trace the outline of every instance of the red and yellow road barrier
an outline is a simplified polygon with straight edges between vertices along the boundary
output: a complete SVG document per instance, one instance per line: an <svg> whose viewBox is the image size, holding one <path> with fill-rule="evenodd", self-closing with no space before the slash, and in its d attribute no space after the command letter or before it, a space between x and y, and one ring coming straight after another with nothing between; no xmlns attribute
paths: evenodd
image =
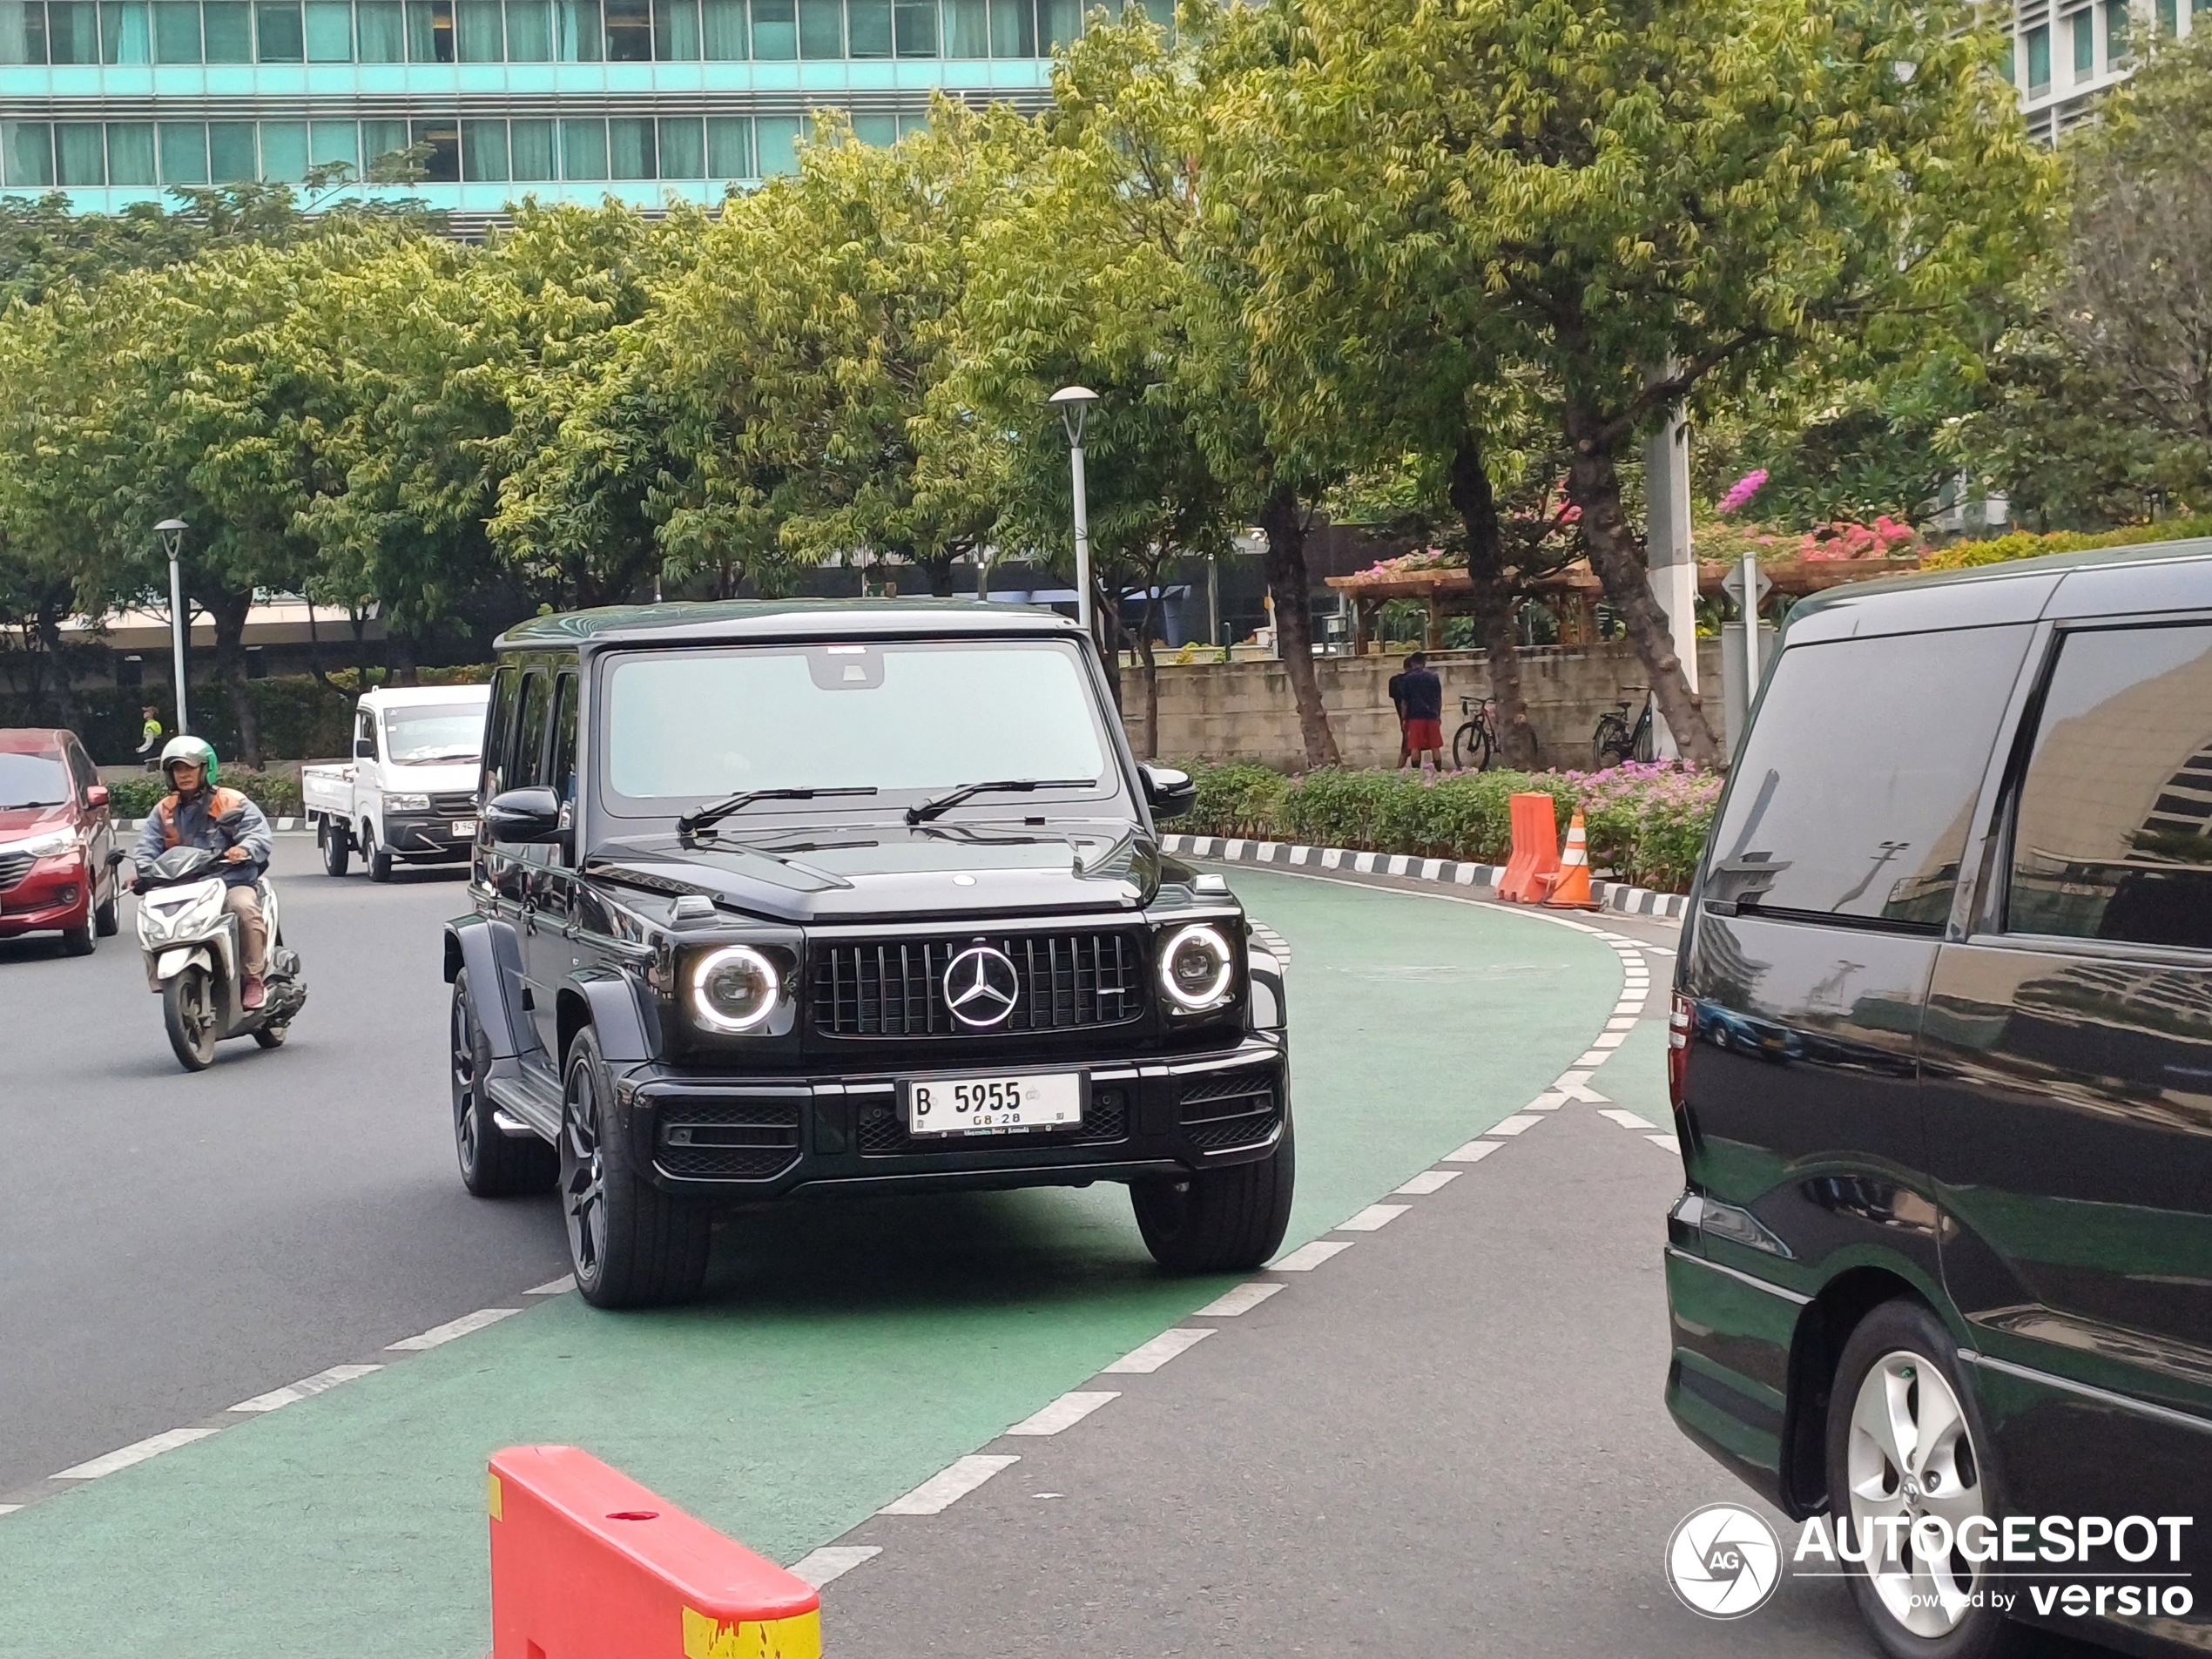
<svg viewBox="0 0 2212 1659"><path fill-rule="evenodd" d="M1567 844L1561 855L1560 868L1544 902L1548 907L1595 910L1598 907L1594 900L1589 873L1584 814L1578 808L1572 815Z"/></svg>
<svg viewBox="0 0 2212 1659"><path fill-rule="evenodd" d="M1510 796L1512 852L1498 891L1501 899L1517 902L1538 902L1543 896L1547 883L1560 867L1554 797L1545 793L1524 792Z"/></svg>
<svg viewBox="0 0 2212 1659"><path fill-rule="evenodd" d="M490 1458L489 1480L494 1659L820 1659L819 1593L804 1581L672 1507L635 1481L575 1447L549 1446L508 1448Z"/></svg>

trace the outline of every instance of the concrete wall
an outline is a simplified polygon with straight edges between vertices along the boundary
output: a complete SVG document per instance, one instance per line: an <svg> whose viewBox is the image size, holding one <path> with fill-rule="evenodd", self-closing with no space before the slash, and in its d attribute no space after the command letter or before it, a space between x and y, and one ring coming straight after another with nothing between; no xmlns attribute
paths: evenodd
<svg viewBox="0 0 2212 1659"><path fill-rule="evenodd" d="M1154 751L1160 758L1251 759L1286 770L1303 770L1304 752L1288 679L1279 661L1160 666L1160 733ZM1578 769L1590 765L1590 739L1597 718L1625 698L1640 708L1642 697L1619 689L1645 678L1631 645L1620 641L1594 645L1534 648L1522 653L1524 691L1546 765ZM1395 713L1386 694L1387 680L1403 666L1401 655L1318 658L1314 664L1339 751L1350 766L1391 766L1397 763L1399 736ZM1443 682L1445 739L1462 720L1458 697L1489 694L1486 652L1440 651L1428 658ZM1700 679L1710 718L1721 726L1721 641L1705 637L1699 642ZM1133 745L1143 753L1143 685L1140 672L1130 669L1123 678L1126 720Z"/></svg>

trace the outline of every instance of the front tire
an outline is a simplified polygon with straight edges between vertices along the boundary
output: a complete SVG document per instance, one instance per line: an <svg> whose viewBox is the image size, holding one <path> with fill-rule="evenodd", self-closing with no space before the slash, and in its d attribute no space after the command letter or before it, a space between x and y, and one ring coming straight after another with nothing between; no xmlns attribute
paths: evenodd
<svg viewBox="0 0 2212 1659"><path fill-rule="evenodd" d="M93 931L98 937L114 937L119 930L118 911L119 895L111 887L110 897L96 907L93 917Z"/></svg>
<svg viewBox="0 0 2212 1659"><path fill-rule="evenodd" d="M173 1050L180 1064L189 1071L202 1071L212 1063L218 1039L212 979L206 968L188 968L164 983L162 996L165 1025Z"/></svg>
<svg viewBox="0 0 2212 1659"><path fill-rule="evenodd" d="M550 1190L559 1173L556 1150L539 1140L510 1138L495 1123L492 1105L484 1086L491 1064L490 1045L473 1004L473 993L466 968L457 973L453 989L449 1032L451 1089L457 1159L465 1188L479 1197L499 1197Z"/></svg>
<svg viewBox="0 0 2212 1659"><path fill-rule="evenodd" d="M347 875L350 861L351 846L348 833L333 820L326 819L319 824L319 841L325 873L335 879Z"/></svg>
<svg viewBox="0 0 2212 1659"><path fill-rule="evenodd" d="M697 1297L705 1278L711 1216L703 1204L662 1192L637 1164L628 1139L611 1121L614 1102L612 1082L593 1032L588 1027L578 1034L570 1049L564 1086L563 1134L559 1151L559 1185L574 1278L584 1300L600 1308L630 1308L684 1302Z"/></svg>
<svg viewBox="0 0 2212 1659"><path fill-rule="evenodd" d="M1184 1273L1249 1271L1263 1266L1281 1244L1291 1209L1295 1173L1294 1131L1286 1117L1281 1139L1270 1156L1250 1163L1196 1173L1184 1181L1162 1180L1132 1183L1130 1191L1136 1220L1149 1251L1162 1266Z"/></svg>
<svg viewBox="0 0 2212 1659"><path fill-rule="evenodd" d="M392 854L376 839L374 828L364 822L362 841L363 855L368 875L373 882L384 883L390 880L393 864Z"/></svg>
<svg viewBox="0 0 2212 1659"><path fill-rule="evenodd" d="M70 956L84 956L91 954L97 947L92 922L89 920L84 927L63 930L62 938L64 954Z"/></svg>
<svg viewBox="0 0 2212 1659"><path fill-rule="evenodd" d="M283 1045L288 1035L288 1022L256 1028L251 1034L256 1044L264 1050L279 1049Z"/></svg>
<svg viewBox="0 0 2212 1659"><path fill-rule="evenodd" d="M1832 1525L1856 1546L1861 1526L1875 1539L1871 1562L1844 1564L1853 1600L1878 1647L1892 1659L1989 1659L2009 1650L2017 1630L1996 1608L1973 1605L1978 1568L1953 1549L1940 1558L1922 1559L1910 1540L1910 1521L1925 1515L1942 1516L1954 1530L1973 1514L1993 1521L2001 1514L1989 1457L1990 1440L1947 1328L1925 1303L1901 1297L1875 1308L1856 1328L1844 1348L1831 1396L1825 1447ZM1885 1551L1881 1541L1891 1529L1872 1524L1889 1514L1908 1516L1895 1548Z"/></svg>

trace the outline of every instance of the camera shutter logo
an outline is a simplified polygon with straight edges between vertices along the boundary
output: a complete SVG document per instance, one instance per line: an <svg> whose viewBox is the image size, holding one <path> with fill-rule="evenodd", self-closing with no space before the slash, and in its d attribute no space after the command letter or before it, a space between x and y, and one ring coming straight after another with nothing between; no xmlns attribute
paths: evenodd
<svg viewBox="0 0 2212 1659"><path fill-rule="evenodd" d="M973 1028L985 1028L1001 1023L1009 1016L1019 1001L1020 980L1011 958L992 946L974 946L954 956L945 970L941 983L947 1006L956 1020Z"/></svg>
<svg viewBox="0 0 2212 1659"><path fill-rule="evenodd" d="M1678 1525L1668 1541L1666 1561L1669 1581L1678 1599L1693 1612L1714 1619L1734 1619L1746 1615L1766 1603L1779 1585L1783 1554L1777 1534L1763 1517L1735 1504L1717 1503L1697 1509Z"/></svg>

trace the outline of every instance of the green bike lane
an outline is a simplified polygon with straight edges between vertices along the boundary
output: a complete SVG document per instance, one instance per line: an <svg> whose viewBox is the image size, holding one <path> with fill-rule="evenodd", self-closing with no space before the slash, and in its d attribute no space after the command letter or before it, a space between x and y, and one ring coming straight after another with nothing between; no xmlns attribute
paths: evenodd
<svg viewBox="0 0 2212 1659"><path fill-rule="evenodd" d="M796 1561L1215 1297L1233 1279L1165 1277L1144 1252L1120 1186L1089 1189L785 1204L744 1214L719 1233L708 1298L685 1310L608 1316L562 1295L453 1342L0 1519L0 1655L476 1656L488 1643L482 1463L502 1445L576 1443L772 1559ZM1535 918L1433 898L1243 871L1231 879L1255 915L1287 940L1299 1189L1286 1250L1320 1234L1522 1104L1571 1065L1609 1013L1622 979L1615 954L1600 940Z"/></svg>

